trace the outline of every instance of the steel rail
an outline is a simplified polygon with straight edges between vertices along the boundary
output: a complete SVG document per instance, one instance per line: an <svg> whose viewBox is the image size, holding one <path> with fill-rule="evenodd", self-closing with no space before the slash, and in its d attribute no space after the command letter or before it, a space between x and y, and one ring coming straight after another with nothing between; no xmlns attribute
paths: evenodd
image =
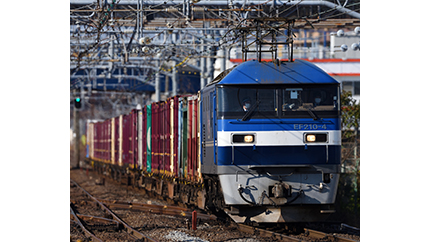
<svg viewBox="0 0 430 242"><path fill-rule="evenodd" d="M97 237L86 228L83 224L81 220L77 215L72 207L70 207L70 212L74 219L81 228L86 236L87 238L91 238L93 241L97 241L102 242L102 240Z"/></svg>
<svg viewBox="0 0 430 242"><path fill-rule="evenodd" d="M123 225L127 232L129 234L141 240L146 242L147 241L155 242L158 240L153 239L148 236L143 234L136 230L131 227L121 219L107 207L104 204L94 197L79 185L79 184L72 180L69 180L73 183L79 188L92 199L98 203L102 209L111 214L114 219L115 220L119 222Z"/></svg>
<svg viewBox="0 0 430 242"><path fill-rule="evenodd" d="M102 223L108 225L112 224L117 228L119 229L120 228L120 224L118 221L101 217L93 216L92 215L76 214L76 216L82 220L87 221ZM72 218L72 213L71 216Z"/></svg>
<svg viewBox="0 0 430 242"><path fill-rule="evenodd" d="M140 203L128 202L121 201L103 200L99 200L110 208L115 209L127 209L160 214L180 216L188 217L192 217L192 211L191 209L174 206L157 205ZM201 213L197 213L197 218L208 220L217 220L217 216Z"/></svg>
<svg viewBox="0 0 430 242"><path fill-rule="evenodd" d="M241 224L237 224L238 226L239 231L249 234L256 235L263 237L269 237L277 241L296 242L298 242L305 241L300 239L289 236L282 234L262 229L253 227L247 225Z"/></svg>
<svg viewBox="0 0 430 242"><path fill-rule="evenodd" d="M358 241L334 235L310 229L306 228L304 228L306 236L307 235L316 238L330 239L330 241L349 242L358 242Z"/></svg>

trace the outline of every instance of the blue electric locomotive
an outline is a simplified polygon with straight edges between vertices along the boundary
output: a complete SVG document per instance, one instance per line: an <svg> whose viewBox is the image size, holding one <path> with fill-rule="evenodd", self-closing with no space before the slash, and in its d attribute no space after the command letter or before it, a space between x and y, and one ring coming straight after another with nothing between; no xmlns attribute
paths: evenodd
<svg viewBox="0 0 430 242"><path fill-rule="evenodd" d="M340 84L326 73L311 63L301 60L275 64L271 62L259 62L254 60L245 62L222 73L203 89L200 94L201 121L200 125L201 153L201 171L204 177L206 190L206 204L210 207L222 209L226 212L237 222L275 223L280 222L308 222L324 220L333 210L340 172L341 141L340 120Z"/></svg>

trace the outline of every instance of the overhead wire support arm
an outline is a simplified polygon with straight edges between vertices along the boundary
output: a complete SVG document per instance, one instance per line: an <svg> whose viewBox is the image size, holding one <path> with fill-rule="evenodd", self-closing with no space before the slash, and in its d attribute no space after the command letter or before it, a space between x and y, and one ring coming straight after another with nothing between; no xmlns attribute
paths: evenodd
<svg viewBox="0 0 430 242"><path fill-rule="evenodd" d="M292 51L293 53L293 35L292 28L294 24L295 20L286 18L275 17L261 18L257 18L249 19L248 23L245 27L240 25L236 27L240 32L241 39L242 45L242 60L247 62L248 58L248 53L256 53L256 57L259 62L263 61L262 60L262 53L268 52L272 53L272 60L274 63L278 63L277 59L278 55L278 44L285 44L288 46L289 54L289 61L293 61ZM287 40L278 41L277 34L284 36ZM287 27L287 35L284 34L279 30ZM255 37L256 38L248 43L249 36ZM270 45L269 49L263 49L263 45ZM250 49L251 45L255 45L255 49ZM264 38L269 37L270 35L270 40Z"/></svg>
<svg viewBox="0 0 430 242"><path fill-rule="evenodd" d="M293 50L297 51L293 45L296 38L294 30L313 28L317 29L359 25L359 2L352 1L310 0L170 0L154 0L150 1L136 0L105 0L101 1L87 0L70 0L70 71L80 75L71 77L71 86L77 87L74 82L80 83L86 72L95 74L85 82L97 91L98 81L109 76L120 81L128 79L138 80L139 83L155 83L155 73L158 72L161 76L172 75L172 61L181 62L186 57L183 68L200 69L195 60L204 58L208 60L222 57L214 51L226 51L227 61L230 56L230 50L237 47L237 59L242 55L243 62L252 59L262 61L271 58L274 63L279 63L278 58L285 58L293 62ZM198 51L202 46L208 50L204 52ZM149 44L143 39L150 39ZM345 19L345 15L353 18ZM154 63L160 61L160 66Z"/></svg>

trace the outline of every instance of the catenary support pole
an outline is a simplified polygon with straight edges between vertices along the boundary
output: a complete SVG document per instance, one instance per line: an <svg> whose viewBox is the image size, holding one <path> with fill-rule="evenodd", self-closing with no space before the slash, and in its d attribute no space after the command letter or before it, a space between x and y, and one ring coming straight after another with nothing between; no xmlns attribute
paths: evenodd
<svg viewBox="0 0 430 242"><path fill-rule="evenodd" d="M206 78L206 58L202 57L200 59L200 89L203 89L205 87L206 83L205 84ZM201 51L203 54L204 50L204 46L201 46Z"/></svg>
<svg viewBox="0 0 430 242"><path fill-rule="evenodd" d="M80 134L79 115L79 111L75 106L74 111L74 134L75 134L74 141L74 161L72 167L75 168L79 168L80 164L79 165L80 159L80 149L79 145L80 139Z"/></svg>
<svg viewBox="0 0 430 242"><path fill-rule="evenodd" d="M176 62L174 62L174 65L172 69L172 94L173 96L177 95L177 91L178 87L177 82L177 71Z"/></svg>

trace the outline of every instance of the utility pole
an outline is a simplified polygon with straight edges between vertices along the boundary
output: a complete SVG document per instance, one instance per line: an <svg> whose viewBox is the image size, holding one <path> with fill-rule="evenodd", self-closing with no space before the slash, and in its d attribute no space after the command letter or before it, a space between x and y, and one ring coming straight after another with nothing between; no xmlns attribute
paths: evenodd
<svg viewBox="0 0 430 242"><path fill-rule="evenodd" d="M160 101L161 97L160 92L160 73L158 69L155 75L155 96L154 101L156 102ZM160 61L156 61L156 66L159 67L160 63Z"/></svg>
<svg viewBox="0 0 430 242"><path fill-rule="evenodd" d="M206 85L206 59L203 55L205 48L203 44L204 44L204 40L202 40L202 44L201 49L202 56L200 60L200 89L203 89Z"/></svg>
<svg viewBox="0 0 430 242"><path fill-rule="evenodd" d="M178 84L177 75L178 77L176 70L177 72L176 61L173 62L172 75L172 96L176 96L177 94L178 85L176 84Z"/></svg>

